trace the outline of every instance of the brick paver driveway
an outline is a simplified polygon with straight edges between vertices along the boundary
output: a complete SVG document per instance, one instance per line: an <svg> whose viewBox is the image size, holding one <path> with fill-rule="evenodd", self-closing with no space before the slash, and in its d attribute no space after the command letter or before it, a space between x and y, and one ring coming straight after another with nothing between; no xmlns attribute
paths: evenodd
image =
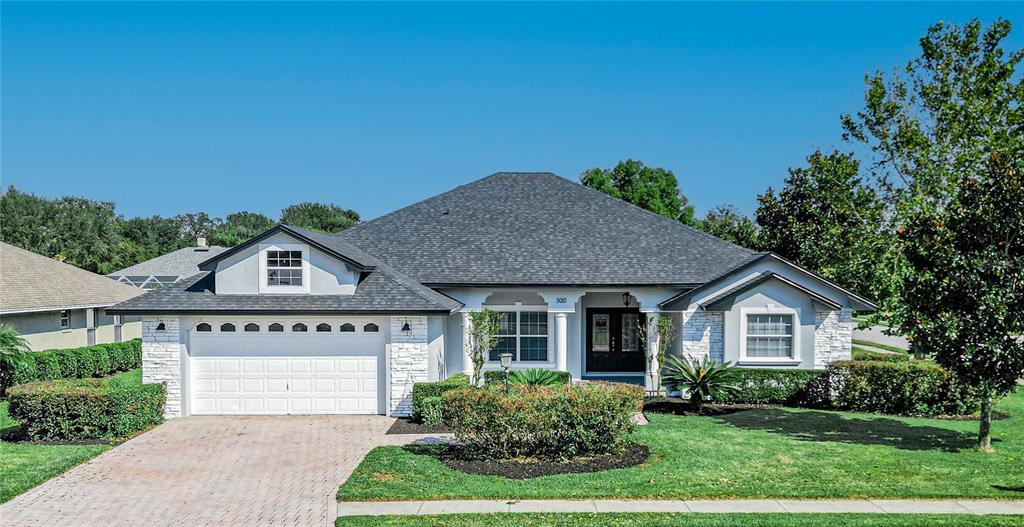
<svg viewBox="0 0 1024 527"><path fill-rule="evenodd" d="M248 417L189 417L172 420L53 479L0 506L0 526L76 526L153 525L178 526L223 525L256 526L313 525L319 527L334 523L333 499L338 487L370 449L381 444L403 444L419 438L407 435L384 435L394 419L378 416L300 416Z"/></svg>

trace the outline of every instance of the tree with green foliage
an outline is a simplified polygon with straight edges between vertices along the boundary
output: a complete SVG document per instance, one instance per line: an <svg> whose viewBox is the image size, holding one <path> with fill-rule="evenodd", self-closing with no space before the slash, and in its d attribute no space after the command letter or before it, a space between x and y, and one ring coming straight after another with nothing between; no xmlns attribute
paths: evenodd
<svg viewBox="0 0 1024 527"><path fill-rule="evenodd" d="M163 218L159 216L126 219L119 219L117 222L120 233L120 252L118 256L118 268L124 268L191 245L182 238L183 226L177 218Z"/></svg>
<svg viewBox="0 0 1024 527"><path fill-rule="evenodd" d="M361 220L358 213L333 204L328 204L312 202L305 202L293 205L282 210L280 222L284 224L327 233L336 233L353 226Z"/></svg>
<svg viewBox="0 0 1024 527"><path fill-rule="evenodd" d="M182 230L181 235L184 240L188 243L188 246L194 246L199 238L209 238L210 234L220 228L223 222L220 218L211 217L207 212L197 212L179 215L175 219L180 222Z"/></svg>
<svg viewBox="0 0 1024 527"><path fill-rule="evenodd" d="M0 355L9 356L17 355L31 351L30 347L26 339L19 334L16 328L8 324L0 324Z"/></svg>
<svg viewBox="0 0 1024 527"><path fill-rule="evenodd" d="M241 243L273 227L276 223L265 215L255 212L243 211L227 215L223 223L209 234L208 241L210 245L232 247Z"/></svg>
<svg viewBox="0 0 1024 527"><path fill-rule="evenodd" d="M860 165L853 155L836 151L829 153L816 151L807 158L807 167L790 169L783 188L777 193L770 188L758 197L759 206L755 213L756 222L760 227L758 242L761 249L773 252L825 277L869 297L885 296L879 273L890 241L884 230L885 204L873 188L865 183L860 174Z"/></svg>
<svg viewBox="0 0 1024 527"><path fill-rule="evenodd" d="M866 80L865 107L855 115L844 115L843 123L847 138L868 146L875 156L873 170L893 206L891 216L898 259L891 272L891 294L885 305L894 327L934 357L935 361L977 389L981 399L978 447L991 450L990 428L993 400L1011 391L1024 373L1024 346L1019 337L1024 331L1024 164L1024 108L1024 81L1017 71L1024 51L1003 49L1003 44L1012 29L1010 23L1000 19L984 29L977 19L960 27L938 23L920 40L921 56L911 61L901 73L869 75Z"/></svg>
<svg viewBox="0 0 1024 527"><path fill-rule="evenodd" d="M467 341L468 347L467 352L473 368L470 383L473 387L483 385L484 380L482 369L488 358L491 350L498 342L496 335L499 328L499 313L488 309L469 313L469 327L463 329L468 337Z"/></svg>
<svg viewBox="0 0 1024 527"><path fill-rule="evenodd" d="M701 230L722 239L752 250L759 250L759 227L754 221L742 213L732 205L720 205L710 210L697 226Z"/></svg>
<svg viewBox="0 0 1024 527"><path fill-rule="evenodd" d="M692 226L696 224L694 208L680 190L678 182L674 174L666 169L645 166L642 161L628 159L620 162L612 169L592 168L581 173L580 182L584 185L616 198L623 200L660 215Z"/></svg>

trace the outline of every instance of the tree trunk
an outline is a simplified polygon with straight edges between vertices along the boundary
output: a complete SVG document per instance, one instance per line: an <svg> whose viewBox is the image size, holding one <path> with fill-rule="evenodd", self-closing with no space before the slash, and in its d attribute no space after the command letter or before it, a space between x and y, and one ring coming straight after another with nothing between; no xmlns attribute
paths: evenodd
<svg viewBox="0 0 1024 527"><path fill-rule="evenodd" d="M991 431L992 407L992 397L990 393L984 394L981 402L980 417L980 423L978 437L978 448L985 451L992 451L990 429Z"/></svg>

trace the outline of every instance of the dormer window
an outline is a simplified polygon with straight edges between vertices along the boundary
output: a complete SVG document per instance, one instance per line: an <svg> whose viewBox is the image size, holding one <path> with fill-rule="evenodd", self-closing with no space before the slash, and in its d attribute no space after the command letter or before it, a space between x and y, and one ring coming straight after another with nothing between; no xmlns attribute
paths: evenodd
<svg viewBox="0 0 1024 527"><path fill-rule="evenodd" d="M266 253L267 262L266 269L268 286L302 286L303 263L302 256L302 251L267 250Z"/></svg>

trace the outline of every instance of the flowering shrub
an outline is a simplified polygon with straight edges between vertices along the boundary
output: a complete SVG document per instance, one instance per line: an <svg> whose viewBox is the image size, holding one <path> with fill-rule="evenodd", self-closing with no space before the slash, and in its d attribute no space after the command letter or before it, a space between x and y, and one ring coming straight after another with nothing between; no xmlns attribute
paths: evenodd
<svg viewBox="0 0 1024 527"><path fill-rule="evenodd" d="M582 455L611 452L622 447L633 426L633 416L642 409L643 393L642 387L622 384L596 382L583 384L552 386L532 386L518 385L508 394L496 387L482 388L464 388L443 393L443 420L458 440L462 452L469 457L496 459L528 457L564 459Z"/></svg>

